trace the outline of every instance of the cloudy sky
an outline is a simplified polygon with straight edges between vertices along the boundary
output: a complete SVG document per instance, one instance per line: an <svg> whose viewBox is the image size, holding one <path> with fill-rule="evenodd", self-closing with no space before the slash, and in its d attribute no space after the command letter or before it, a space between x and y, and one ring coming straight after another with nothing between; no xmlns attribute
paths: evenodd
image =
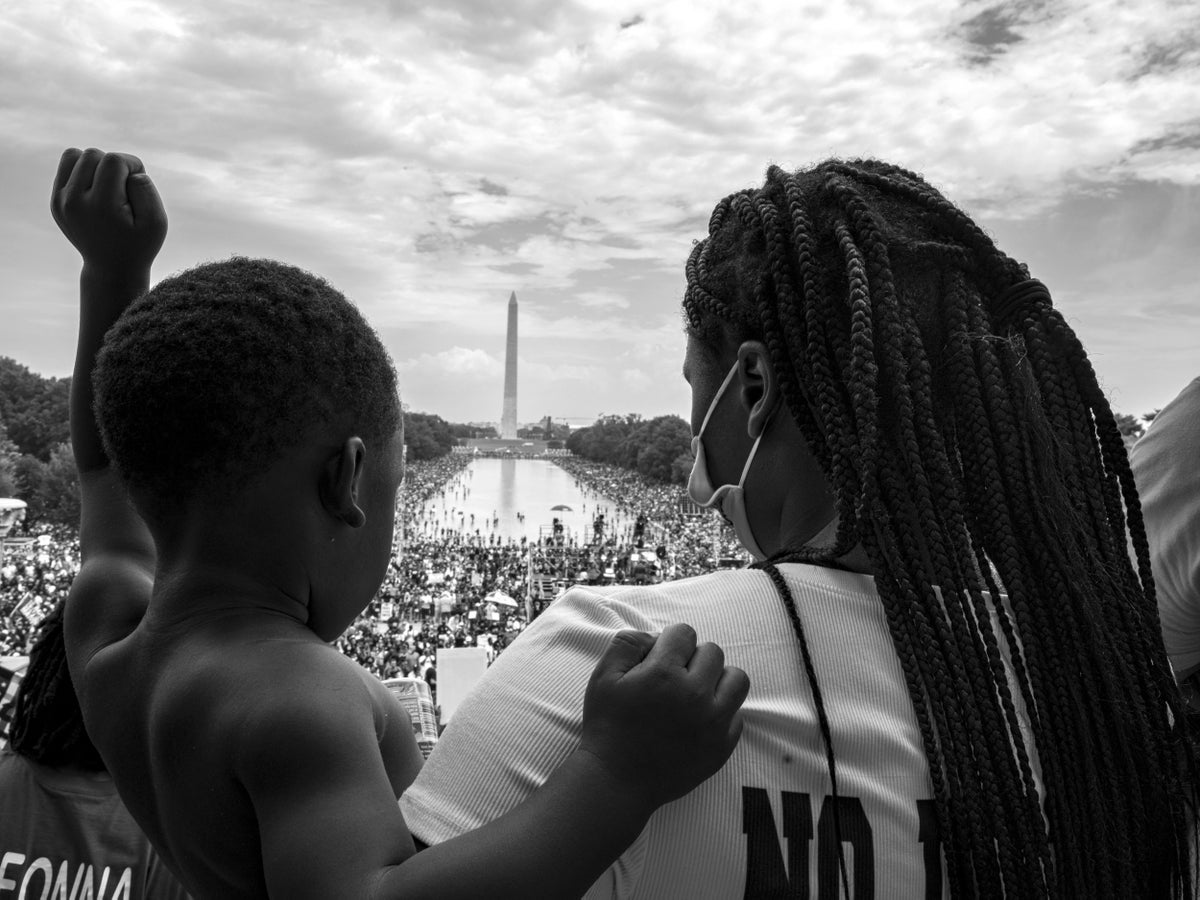
<svg viewBox="0 0 1200 900"><path fill-rule="evenodd" d="M550 414L583 425L602 412L687 413L679 313L685 255L721 196L760 183L769 162L793 168L830 156L879 156L922 172L1044 280L1083 339L1117 408L1138 414L1163 405L1200 367L1200 5L1193 0L1030 0L1000 4L941 0L746 0L742 2L595 0L248 0L6 0L0 9L0 351L45 374L68 374L73 353L77 260L50 220L47 200L58 155L65 146L95 146L140 154L164 195L172 226L154 276L233 254L276 257L322 274L360 305L396 357L406 403L456 421L495 421L500 415L506 302L514 290L520 302L520 419Z"/></svg>

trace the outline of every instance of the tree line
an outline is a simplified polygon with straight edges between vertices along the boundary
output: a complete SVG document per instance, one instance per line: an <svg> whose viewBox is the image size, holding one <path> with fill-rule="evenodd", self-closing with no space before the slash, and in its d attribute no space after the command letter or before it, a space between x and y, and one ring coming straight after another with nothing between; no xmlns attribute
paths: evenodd
<svg viewBox="0 0 1200 900"><path fill-rule="evenodd" d="M574 431L566 440L565 447L577 456L634 470L649 480L681 484L686 482L692 466L690 425L678 415L665 415L646 420L638 415L630 414L625 416L613 415L603 416L591 426Z"/></svg>
<svg viewBox="0 0 1200 900"><path fill-rule="evenodd" d="M70 443L69 420L70 378L43 377L10 358L0 356L0 497L15 497L28 503L27 520L31 523L42 522L75 526L79 519L79 484ZM478 427L451 424L436 415L405 410L405 433L409 460L422 460L444 455L463 438L478 433Z"/></svg>
<svg viewBox="0 0 1200 900"><path fill-rule="evenodd" d="M76 524L79 516L79 489L73 454L69 442L69 406L70 378L44 378L8 357L0 357L0 497L15 497L28 503L27 517L32 521L40 520Z"/></svg>
<svg viewBox="0 0 1200 900"><path fill-rule="evenodd" d="M75 525L79 516L79 486L69 439L69 410L70 378L43 377L8 357L0 356L0 497L15 497L28 503L27 520ZM633 470L651 481L685 484L692 465L690 425L675 414L646 419L636 414L602 416L590 426L574 430L566 437L565 447L577 456ZM493 428L451 423L434 414L404 410L407 459L414 461L432 459L449 453L454 446L472 437L496 436ZM1118 413L1117 422L1128 444L1140 436L1157 413L1157 409L1140 417ZM554 432L537 436L560 438L560 426L553 422Z"/></svg>

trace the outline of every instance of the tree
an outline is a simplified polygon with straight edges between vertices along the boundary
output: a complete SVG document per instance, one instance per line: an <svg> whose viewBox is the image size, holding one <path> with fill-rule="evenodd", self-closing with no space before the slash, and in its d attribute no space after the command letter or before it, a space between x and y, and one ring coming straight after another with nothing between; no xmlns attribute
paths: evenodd
<svg viewBox="0 0 1200 900"><path fill-rule="evenodd" d="M50 454L50 458L46 466L47 475L43 490L43 512L47 519L58 524L77 526L80 520L81 508L79 479L73 452L69 443L63 442L54 446Z"/></svg>
<svg viewBox="0 0 1200 900"><path fill-rule="evenodd" d="M405 412L405 442L408 448L407 458L412 461L432 459L447 454L457 442L450 424L433 414Z"/></svg>
<svg viewBox="0 0 1200 900"><path fill-rule="evenodd" d="M69 440L69 402L70 378L44 378L8 357L0 357L0 419L6 423L9 438L21 453L31 454L48 463L54 445Z"/></svg>
<svg viewBox="0 0 1200 900"><path fill-rule="evenodd" d="M80 490L77 471L72 450L68 443L62 442L53 447L48 461L44 462L31 454L26 454L17 459L16 470L18 489L17 496L28 504L28 514L31 521L42 520L64 525L78 525L80 516Z"/></svg>
<svg viewBox="0 0 1200 900"><path fill-rule="evenodd" d="M567 438L565 444L566 449L573 454L581 457L585 456L583 449L588 439L590 427L585 427L573 431Z"/></svg>
<svg viewBox="0 0 1200 900"><path fill-rule="evenodd" d="M628 444L636 448L633 467L645 478L663 482L673 482L673 464L680 455L690 452L691 433L689 424L678 416L671 415L658 417L643 423L636 428L627 440Z"/></svg>
<svg viewBox="0 0 1200 900"><path fill-rule="evenodd" d="M36 517L39 509L38 500L44 489L44 484L46 477L46 464L31 454L22 454L15 462L16 489L16 496L26 501L30 508L28 514L32 519Z"/></svg>
<svg viewBox="0 0 1200 900"><path fill-rule="evenodd" d="M20 454L16 446L8 437L4 422L0 418L0 497L14 497L18 490L16 467Z"/></svg>
<svg viewBox="0 0 1200 900"><path fill-rule="evenodd" d="M688 451L677 456L673 461L671 467L671 483L686 484L688 480L696 458L693 456L689 447Z"/></svg>
<svg viewBox="0 0 1200 900"><path fill-rule="evenodd" d="M566 440L566 449L581 457L634 470L648 479L662 482L685 483L691 467L690 444L691 439L690 426L680 416L669 415L646 420L634 414L623 416L603 416L590 427L573 431Z"/></svg>
<svg viewBox="0 0 1200 900"><path fill-rule="evenodd" d="M585 458L631 468L635 468L638 446L628 444L630 433L643 421L639 415L630 414L626 416L612 415L600 417L591 427L574 432L568 439L568 448Z"/></svg>

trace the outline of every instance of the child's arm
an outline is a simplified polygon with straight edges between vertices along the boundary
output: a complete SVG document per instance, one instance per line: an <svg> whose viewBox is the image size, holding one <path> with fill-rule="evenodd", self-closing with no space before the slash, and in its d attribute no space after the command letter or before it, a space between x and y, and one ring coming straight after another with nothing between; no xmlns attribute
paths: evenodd
<svg viewBox="0 0 1200 900"><path fill-rule="evenodd" d="M51 204L53 218L83 259L80 281L80 326L70 403L71 439L80 479L82 511L80 529L82 567L73 584L67 606L66 634L69 661L77 679L95 652L129 634L140 620L149 600L155 560L154 544L142 520L133 508L103 449L93 412L92 369L105 333L130 303L148 289L151 264L166 237L166 215L155 188L136 156L69 149L63 153L54 183Z"/></svg>
<svg viewBox="0 0 1200 900"><path fill-rule="evenodd" d="M592 676L585 699L581 744L540 789L507 814L484 827L416 854L399 811L389 794L366 711L347 709L345 692L330 684L328 698L308 696L308 704L275 703L265 718L257 715L257 745L241 755L239 769L258 821L266 882L271 896L294 898L349 896L386 900L403 897L579 897L633 841L657 807L688 792L719 769L737 744L741 729L740 707L749 688L742 671L725 667L720 649L710 643L696 647L693 629L683 625L667 628L657 641L641 632L618 632Z"/></svg>

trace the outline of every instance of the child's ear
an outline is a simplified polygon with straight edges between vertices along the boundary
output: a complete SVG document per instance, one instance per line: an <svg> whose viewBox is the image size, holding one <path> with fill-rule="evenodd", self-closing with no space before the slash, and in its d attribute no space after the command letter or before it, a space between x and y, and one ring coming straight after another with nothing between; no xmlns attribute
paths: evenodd
<svg viewBox="0 0 1200 900"><path fill-rule="evenodd" d="M353 528L360 528L365 522L366 516L357 503L366 455L364 443L359 437L349 437L338 450L326 460L321 475L320 494L323 506L331 515Z"/></svg>

